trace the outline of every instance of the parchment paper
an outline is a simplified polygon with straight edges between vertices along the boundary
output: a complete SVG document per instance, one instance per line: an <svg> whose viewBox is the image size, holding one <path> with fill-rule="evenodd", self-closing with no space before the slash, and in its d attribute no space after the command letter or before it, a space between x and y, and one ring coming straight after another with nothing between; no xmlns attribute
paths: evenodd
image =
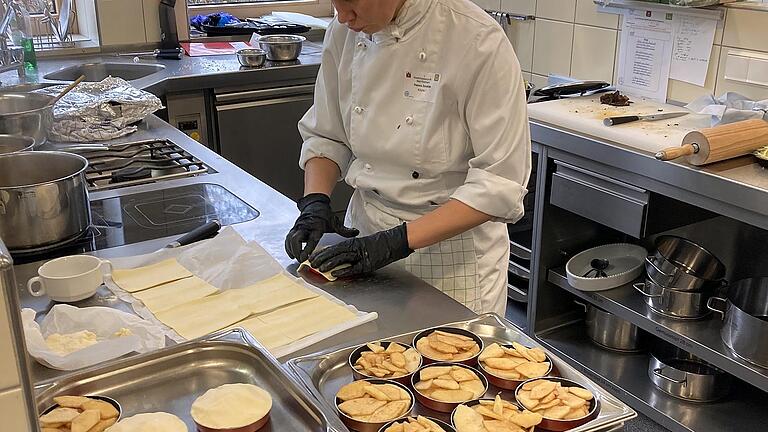
<svg viewBox="0 0 768 432"><path fill-rule="evenodd" d="M272 350L274 357L282 357L349 329L377 319L377 312L362 312L301 279L287 273L279 263L256 242L246 242L232 227L226 227L216 237L179 248L161 250L150 254L128 257L110 259L115 268L133 268L153 264L169 258L176 258L179 263L195 275L222 291L230 289L244 288L260 281L282 273L308 289L329 300L346 308L356 315L355 319ZM105 280L105 284L122 300L130 303L137 314L162 328L164 334L176 342L182 342L186 340L173 330L161 322L137 299L117 286L109 275Z"/></svg>

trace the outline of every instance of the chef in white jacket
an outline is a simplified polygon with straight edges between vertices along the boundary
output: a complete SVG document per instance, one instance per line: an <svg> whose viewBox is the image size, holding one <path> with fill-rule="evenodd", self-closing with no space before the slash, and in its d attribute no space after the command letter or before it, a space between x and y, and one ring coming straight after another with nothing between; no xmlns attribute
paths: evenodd
<svg viewBox="0 0 768 432"><path fill-rule="evenodd" d="M302 262L309 258L313 266L342 278L367 273L399 260L405 268L474 311L505 313L509 241L505 224L517 222L524 214L523 202L531 166L531 153L524 84L520 68L511 44L497 22L469 0L333 0L338 14L327 30L313 106L298 124L304 141L299 164L305 171L305 196L297 203L302 213L286 239L286 253ZM346 226L332 214L328 197L339 180L346 180L355 190L346 215ZM322 234L334 232L350 239L320 251L314 251Z"/></svg>

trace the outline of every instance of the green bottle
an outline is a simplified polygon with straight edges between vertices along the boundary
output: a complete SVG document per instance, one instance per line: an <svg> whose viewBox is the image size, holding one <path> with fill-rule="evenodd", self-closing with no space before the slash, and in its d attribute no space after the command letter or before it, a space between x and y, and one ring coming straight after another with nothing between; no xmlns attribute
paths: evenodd
<svg viewBox="0 0 768 432"><path fill-rule="evenodd" d="M29 37L23 37L21 41L21 45L23 49L24 55L24 66L27 71L32 71L37 69L37 62L36 55L33 38Z"/></svg>
<svg viewBox="0 0 768 432"><path fill-rule="evenodd" d="M13 10L15 14L11 29L12 39L16 45L22 47L24 54L24 66L26 70L37 70L37 62L32 33L31 19L30 14L24 3L18 0L15 0L12 4Z"/></svg>

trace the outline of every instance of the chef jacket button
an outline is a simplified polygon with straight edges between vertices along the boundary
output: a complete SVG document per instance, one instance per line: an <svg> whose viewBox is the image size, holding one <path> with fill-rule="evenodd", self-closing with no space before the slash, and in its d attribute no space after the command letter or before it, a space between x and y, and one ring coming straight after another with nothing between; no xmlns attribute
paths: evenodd
<svg viewBox="0 0 768 432"><path fill-rule="evenodd" d="M354 112L357 114L362 114L363 110L363 108L359 106L357 106L354 108Z"/></svg>
<svg viewBox="0 0 768 432"><path fill-rule="evenodd" d="M357 43L357 47L360 48L365 48L365 46L366 46L364 42L360 41Z"/></svg>
<svg viewBox="0 0 768 432"><path fill-rule="evenodd" d="M420 177L420 173L416 171L414 171L413 173L412 171L412 176L414 179L418 179Z"/></svg>
<svg viewBox="0 0 768 432"><path fill-rule="evenodd" d="M420 52L419 55L419 60L423 62L427 60L427 54L424 52Z"/></svg>
<svg viewBox="0 0 768 432"><path fill-rule="evenodd" d="M414 121L412 116L407 116L405 120L406 124L411 125L412 125Z"/></svg>
<svg viewBox="0 0 768 432"><path fill-rule="evenodd" d="M372 170L372 166L368 163L367 162L364 166L365 170L369 171Z"/></svg>

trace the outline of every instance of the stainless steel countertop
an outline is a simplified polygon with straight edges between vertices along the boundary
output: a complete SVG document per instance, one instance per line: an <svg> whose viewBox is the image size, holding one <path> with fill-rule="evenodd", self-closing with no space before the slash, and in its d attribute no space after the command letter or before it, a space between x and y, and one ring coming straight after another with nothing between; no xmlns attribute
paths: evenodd
<svg viewBox="0 0 768 432"><path fill-rule="evenodd" d="M181 60L153 59L141 59L139 63L161 64L165 66L163 70L146 77L131 81L135 87L144 89L158 95L169 93L223 87L234 87L262 82L273 83L283 81L296 75L314 79L319 68L322 45L308 41L304 43L301 56L294 62L267 62L263 68L245 68L239 64L234 54L197 57L184 56ZM133 63L133 57L119 57L107 54L90 55L42 58L38 60L37 72L27 72L27 76L20 79L14 71L0 74L0 83L4 86L34 83L49 84L68 84L43 78L48 74L70 66L94 62Z"/></svg>
<svg viewBox="0 0 768 432"><path fill-rule="evenodd" d="M377 320L347 331L300 351L292 356L297 356L337 346L365 342L441 324L472 318L476 315L465 307L404 270L390 267L365 278L348 281L326 282L313 275L301 275L311 283L363 311L376 311L380 315ZM212 167L217 173L197 177L91 193L92 200L195 183L214 183L223 186L262 213L256 220L233 226L247 240L257 240L277 261L295 275L298 264L289 259L284 251L284 237L298 215L295 203L155 116L151 116L141 124L138 132L113 142L132 141L160 137L170 139ZM24 286L42 262L14 266L22 307L30 307L41 313L48 311L53 305L46 297L36 298L30 296ZM173 237L159 239L100 251L95 254L106 258L135 255L152 252L167 244ZM95 296L75 306L108 306L131 312L130 306L120 301L103 286ZM32 360L32 374L34 382L59 376L64 373L43 367Z"/></svg>
<svg viewBox="0 0 768 432"><path fill-rule="evenodd" d="M653 154L620 143L607 141L545 122L531 119L531 140L548 147L548 157L567 161L575 156L578 160L578 165L663 195L674 198L764 229L768 229L768 171L757 163L754 157L746 156L699 167L688 164L682 160L666 162L656 160Z"/></svg>

